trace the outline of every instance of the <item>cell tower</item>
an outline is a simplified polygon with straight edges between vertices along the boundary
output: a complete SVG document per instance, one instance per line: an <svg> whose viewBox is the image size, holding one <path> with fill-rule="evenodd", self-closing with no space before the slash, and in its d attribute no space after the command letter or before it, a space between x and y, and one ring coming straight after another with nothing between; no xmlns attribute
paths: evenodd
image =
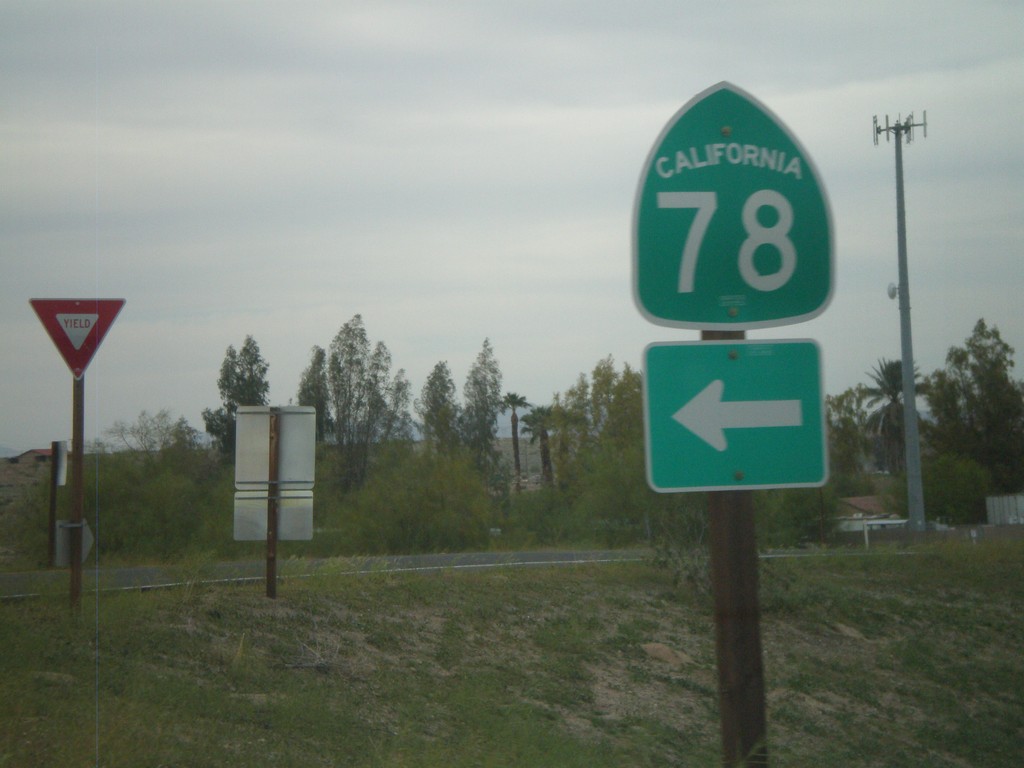
<svg viewBox="0 0 1024 768"><path fill-rule="evenodd" d="M921 123L914 123L913 112L906 118L899 117L892 125L887 114L883 128L876 115L873 120L873 141L877 147L879 134L885 133L887 143L891 135L895 137L898 265L899 282L897 288L899 304L901 335L902 384L904 408L904 436L907 479L909 520L911 531L921 531L925 529L924 507L916 398L915 369L912 342L906 236L902 150L904 140L909 144L913 138L915 128L923 128L923 137L927 137L927 113L923 112Z"/></svg>

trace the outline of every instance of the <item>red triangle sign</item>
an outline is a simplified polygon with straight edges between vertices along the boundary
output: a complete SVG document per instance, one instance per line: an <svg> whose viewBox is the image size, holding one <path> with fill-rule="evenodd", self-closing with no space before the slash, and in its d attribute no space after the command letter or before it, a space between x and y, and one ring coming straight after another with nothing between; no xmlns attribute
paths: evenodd
<svg viewBox="0 0 1024 768"><path fill-rule="evenodd" d="M125 303L125 299L33 299L29 302L77 380L81 377L107 332Z"/></svg>

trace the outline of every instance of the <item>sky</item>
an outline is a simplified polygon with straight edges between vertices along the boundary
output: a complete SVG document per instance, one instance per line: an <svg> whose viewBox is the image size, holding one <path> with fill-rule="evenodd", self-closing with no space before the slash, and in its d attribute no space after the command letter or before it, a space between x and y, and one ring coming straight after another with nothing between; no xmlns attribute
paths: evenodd
<svg viewBox="0 0 1024 768"><path fill-rule="evenodd" d="M269 366L270 404L288 405L315 344L326 348L343 324L360 313L372 342L384 341L417 395L436 362L447 361L459 390L486 337L503 371L503 388L545 405L606 356L639 369L646 344L697 339L698 332L652 325L632 302L632 211L642 165L665 124L692 96L721 81L732 82L772 109L810 153L828 192L835 235L835 296L825 312L809 322L747 332L750 338L813 338L821 344L826 391L832 395L863 382L880 359L900 357L899 312L885 289L897 280L894 143L874 145L871 118L927 113L928 131L904 149L908 251L915 360L923 375L942 367L949 347L962 345L981 317L1024 355L1024 146L1024 6L1017 0L934 0L930 2L694 2L683 0L368 2L0 2L0 447L17 452L71 438L71 374L28 303L31 298L125 298L126 304L85 374L87 441L114 425L165 409L202 430L201 410L221 405L216 380L227 348L253 336Z"/></svg>

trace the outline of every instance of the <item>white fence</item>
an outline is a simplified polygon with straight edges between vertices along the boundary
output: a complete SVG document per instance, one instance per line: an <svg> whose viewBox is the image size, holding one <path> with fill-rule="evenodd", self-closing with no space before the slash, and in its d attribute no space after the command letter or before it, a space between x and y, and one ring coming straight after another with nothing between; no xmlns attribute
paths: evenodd
<svg viewBox="0 0 1024 768"><path fill-rule="evenodd" d="M1009 495L1005 496L986 497L987 520L990 525L1024 525L1024 495Z"/></svg>

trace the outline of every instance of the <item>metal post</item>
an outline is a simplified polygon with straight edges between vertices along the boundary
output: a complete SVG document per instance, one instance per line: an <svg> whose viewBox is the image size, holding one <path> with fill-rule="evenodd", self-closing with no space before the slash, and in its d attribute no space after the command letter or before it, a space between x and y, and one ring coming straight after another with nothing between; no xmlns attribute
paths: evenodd
<svg viewBox="0 0 1024 768"><path fill-rule="evenodd" d="M723 766L767 766L766 709L760 624L758 562L752 495L750 491L708 492L711 579L714 601ZM702 331L702 340L745 338L742 331Z"/></svg>
<svg viewBox="0 0 1024 768"><path fill-rule="evenodd" d="M82 528L84 501L84 375L73 380L72 470L71 526L68 526L70 571L70 604L73 609L80 605L82 585Z"/></svg>
<svg viewBox="0 0 1024 768"><path fill-rule="evenodd" d="M911 142L914 127L922 127L927 137L927 113L923 112L922 123L915 123L912 114L904 120L900 118L892 125L886 115L884 128L874 117L873 138L877 146L879 134L885 133L887 142L891 132L896 138L895 156L896 168L897 235L899 282L898 288L901 334L902 387L904 406L904 440L907 482L909 523L912 531L925 531L924 505L920 461L920 447L916 401L915 370L912 343L906 237L902 151L903 138Z"/></svg>
<svg viewBox="0 0 1024 768"><path fill-rule="evenodd" d="M907 255L902 154L902 135L912 127L912 117L903 124L898 123L895 132L898 259L899 281L898 289L901 335L901 348L904 412L904 431L909 517L911 531L923 531L925 527L920 452L916 403L915 370L912 342Z"/></svg>
<svg viewBox="0 0 1024 768"><path fill-rule="evenodd" d="M270 420L270 434L268 488L266 575L266 596L274 600L277 595L276 554L278 530L279 491L279 414L271 409Z"/></svg>
<svg viewBox="0 0 1024 768"><path fill-rule="evenodd" d="M48 536L48 552L47 561L50 568L54 567L56 558L56 523L58 475L59 468L58 466L60 447L59 441L52 441L51 446L51 463L49 497Z"/></svg>
<svg viewBox="0 0 1024 768"><path fill-rule="evenodd" d="M819 488L819 542L822 547L826 546L825 525L825 509L823 488Z"/></svg>

